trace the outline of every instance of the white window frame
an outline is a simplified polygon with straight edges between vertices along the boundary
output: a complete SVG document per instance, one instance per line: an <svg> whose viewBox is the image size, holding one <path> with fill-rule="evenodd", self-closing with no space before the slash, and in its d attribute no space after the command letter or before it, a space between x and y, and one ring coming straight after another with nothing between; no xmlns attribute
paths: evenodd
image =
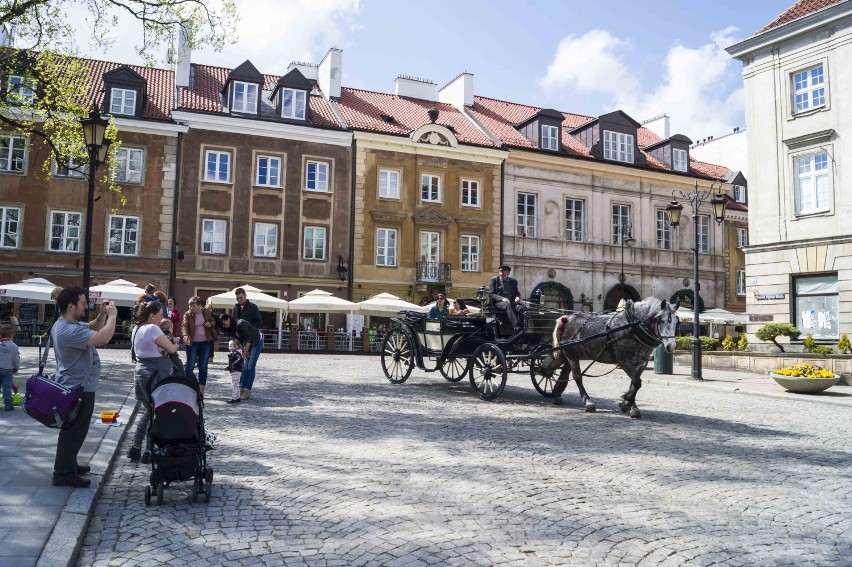
<svg viewBox="0 0 852 567"><path fill-rule="evenodd" d="M258 155L256 162L257 166L256 179L256 185L259 186L272 187L276 188L281 187L281 168L282 160L278 157L263 155ZM266 174L264 179L261 173L261 162L266 159ZM275 172L274 179L270 172L273 169L272 166L275 162Z"/></svg>
<svg viewBox="0 0 852 567"><path fill-rule="evenodd" d="M324 261L326 258L327 230L325 227L311 226L305 226L303 230L303 260ZM316 256L316 243L318 239L322 242L321 256ZM309 230L311 234L309 237Z"/></svg>
<svg viewBox="0 0 852 567"><path fill-rule="evenodd" d="M746 271L743 269L739 270L736 270L736 294L738 297L742 297L746 296Z"/></svg>
<svg viewBox="0 0 852 567"><path fill-rule="evenodd" d="M420 196L420 201L426 203L442 203L442 197L441 176L439 175L428 173L421 173Z"/></svg>
<svg viewBox="0 0 852 567"><path fill-rule="evenodd" d="M139 232L141 225L140 217L129 215L109 215L107 229L107 246L106 255L129 256L138 256L140 239ZM114 230L121 235L121 239L119 243L120 251L112 251ZM128 223L135 221L135 228L128 227Z"/></svg>
<svg viewBox="0 0 852 567"><path fill-rule="evenodd" d="M674 250L673 234L674 232L669 222L665 209L656 209L656 244L658 249L663 250Z"/></svg>
<svg viewBox="0 0 852 567"><path fill-rule="evenodd" d="M628 163L634 163L634 135L604 130L604 159Z"/></svg>
<svg viewBox="0 0 852 567"><path fill-rule="evenodd" d="M87 164L83 163L78 163L71 157L67 157L63 164L54 161L53 177L72 179L86 179Z"/></svg>
<svg viewBox="0 0 852 567"><path fill-rule="evenodd" d="M256 113L257 109L259 88L258 84L239 81L234 81L232 88L232 92L231 111L243 113ZM243 92L238 95L238 87L243 87Z"/></svg>
<svg viewBox="0 0 852 567"><path fill-rule="evenodd" d="M740 249L748 245L748 228L737 228L737 248Z"/></svg>
<svg viewBox="0 0 852 567"><path fill-rule="evenodd" d="M537 238L537 201L538 195L534 193L518 192L516 202L516 235L520 236L525 233L528 238Z"/></svg>
<svg viewBox="0 0 852 567"><path fill-rule="evenodd" d="M746 190L745 186L735 185L732 190L732 195L734 200L739 203L747 203Z"/></svg>
<svg viewBox="0 0 852 567"><path fill-rule="evenodd" d="M32 105L35 99L35 82L21 75L10 75L7 84L7 101L13 103L24 103L28 105Z"/></svg>
<svg viewBox="0 0 852 567"><path fill-rule="evenodd" d="M559 128L551 125L541 125L541 148L547 150L558 151L559 147Z"/></svg>
<svg viewBox="0 0 852 567"><path fill-rule="evenodd" d="M625 235L622 227L628 225L632 225L632 206L628 204L618 203L613 203L611 207L612 239L612 244L618 246L622 245L622 239Z"/></svg>
<svg viewBox="0 0 852 567"><path fill-rule="evenodd" d="M711 234L712 230L711 219L710 215L697 215L698 229L698 236L697 245L699 253L710 254L712 250Z"/></svg>
<svg viewBox="0 0 852 567"><path fill-rule="evenodd" d="M254 222L254 231L253 256L263 258L276 258L278 255L279 227L277 223Z"/></svg>
<svg viewBox="0 0 852 567"><path fill-rule="evenodd" d="M672 161L673 165L672 167L674 171L683 172L688 172L688 151L683 149L677 148L672 148Z"/></svg>
<svg viewBox="0 0 852 567"><path fill-rule="evenodd" d="M376 233L376 266L385 267L397 267L398 238L398 230L393 228L378 227Z"/></svg>
<svg viewBox="0 0 852 567"><path fill-rule="evenodd" d="M110 114L117 115L125 115L134 116L136 113L136 104L138 91L134 89L128 89L113 87L110 93Z"/></svg>
<svg viewBox="0 0 852 567"><path fill-rule="evenodd" d="M791 82L793 114L797 114L825 107L827 99L827 88L824 63L820 63L804 69L795 71L791 75Z"/></svg>
<svg viewBox="0 0 852 567"><path fill-rule="evenodd" d="M306 115L307 101L307 95L306 91L287 88L281 88L281 99L282 117L292 119L304 120ZM288 113L286 104L288 96L290 97L290 110Z"/></svg>
<svg viewBox="0 0 852 567"><path fill-rule="evenodd" d="M462 179L460 192L461 196L461 205L465 207L481 208L480 191L480 183L478 180L470 179Z"/></svg>
<svg viewBox="0 0 852 567"><path fill-rule="evenodd" d="M568 197L565 200L565 230L566 240L574 242L583 242L585 238L585 200Z"/></svg>
<svg viewBox="0 0 852 567"><path fill-rule="evenodd" d="M201 224L200 253L203 255L225 255L227 251L227 233L228 221L223 219L201 218Z"/></svg>
<svg viewBox="0 0 852 567"><path fill-rule="evenodd" d="M143 148L122 147L116 153L116 158L117 164L114 179L117 183L142 184L144 179L143 174L145 162L145 152ZM140 155L138 160L140 168L137 170L131 168L133 160L130 155Z"/></svg>
<svg viewBox="0 0 852 567"><path fill-rule="evenodd" d="M441 263L441 233L436 231L420 231L420 261L437 264Z"/></svg>
<svg viewBox="0 0 852 567"><path fill-rule="evenodd" d="M232 157L230 151L208 149L205 151L204 168L204 181L214 183L230 183L231 177L230 175L231 171ZM213 158L212 165L214 166L211 171L211 158ZM221 177L224 169L224 179Z"/></svg>
<svg viewBox="0 0 852 567"><path fill-rule="evenodd" d="M386 169L379 169L378 192L378 197L385 199L400 199L400 173L398 170Z"/></svg>
<svg viewBox="0 0 852 567"><path fill-rule="evenodd" d="M795 188L795 214L800 216L830 211L833 192L833 178L831 164L831 159L827 151L816 151L795 156L793 162L793 169ZM824 201L820 201L820 194L817 188L819 181L824 178L826 183ZM807 202L814 203L807 208L803 206L805 192L809 193ZM806 172L801 171L806 162L810 166ZM803 187L805 181L808 182L809 187Z"/></svg>
<svg viewBox="0 0 852 567"><path fill-rule="evenodd" d="M480 272L480 237L477 235L466 235L461 235L460 252L460 257L461 261L460 266L461 271L470 272Z"/></svg>
<svg viewBox="0 0 852 567"><path fill-rule="evenodd" d="M48 251L52 252L73 253L79 253L82 226L82 213L74 211L51 210L49 213L50 217L48 239ZM54 236L54 228L58 226L62 228L62 234L59 236ZM54 239L56 238L60 240L59 246L54 248ZM55 223L56 215L61 215L61 223ZM77 218L77 224L71 224L71 218Z"/></svg>
<svg viewBox="0 0 852 567"><path fill-rule="evenodd" d="M22 210L20 207L0 206L0 249L18 249L20 244ZM11 218L13 211L16 218Z"/></svg>
<svg viewBox="0 0 852 567"><path fill-rule="evenodd" d="M0 137L0 172L7 173L25 173L28 153L27 142L27 138L21 136L8 135Z"/></svg>
<svg viewBox="0 0 852 567"><path fill-rule="evenodd" d="M328 161L314 160L307 160L305 168L305 188L307 191L328 193L330 190L330 177L331 165ZM315 169L313 185L311 188L311 169L312 165ZM325 170L323 174L323 169Z"/></svg>

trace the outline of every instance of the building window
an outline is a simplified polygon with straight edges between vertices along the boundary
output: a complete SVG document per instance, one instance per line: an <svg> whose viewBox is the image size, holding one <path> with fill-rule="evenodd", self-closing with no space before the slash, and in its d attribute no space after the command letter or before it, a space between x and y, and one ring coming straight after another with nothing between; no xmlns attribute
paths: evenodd
<svg viewBox="0 0 852 567"><path fill-rule="evenodd" d="M14 249L18 248L19 240L19 226L21 209L14 207L0 207L0 248L7 249Z"/></svg>
<svg viewBox="0 0 852 567"><path fill-rule="evenodd" d="M793 74L795 113L825 106L825 89L824 70L822 65Z"/></svg>
<svg viewBox="0 0 852 567"><path fill-rule="evenodd" d="M839 287L837 273L815 276L800 276L794 278L796 325L802 332L802 336L811 335L818 339L837 339L839 331L838 318L838 297Z"/></svg>
<svg viewBox="0 0 852 567"><path fill-rule="evenodd" d="M559 130L557 127L548 125L542 125L541 130L541 148L544 149L556 151L559 147Z"/></svg>
<svg viewBox="0 0 852 567"><path fill-rule="evenodd" d="M230 152L207 150L205 160L206 164L205 175L205 181L227 183L230 178Z"/></svg>
<svg viewBox="0 0 852 567"><path fill-rule="evenodd" d="M49 250L59 252L79 252L80 246L80 231L82 214L77 212L53 211L51 215Z"/></svg>
<svg viewBox="0 0 852 567"><path fill-rule="evenodd" d="M379 170L379 198L399 199L399 172L392 170Z"/></svg>
<svg viewBox="0 0 852 567"><path fill-rule="evenodd" d="M748 245L748 228L737 228L737 248L742 248Z"/></svg>
<svg viewBox="0 0 852 567"><path fill-rule="evenodd" d="M797 199L797 214L801 215L825 211L829 210L829 190L830 186L828 152L821 152L814 154L795 158L795 164L797 175L796 179Z"/></svg>
<svg viewBox="0 0 852 567"><path fill-rule="evenodd" d="M18 136L5 136L0 139L0 171L18 173L24 171L24 165L26 157L26 139Z"/></svg>
<svg viewBox="0 0 852 567"><path fill-rule="evenodd" d="M202 227L201 250L201 254L225 254L226 250L225 244L226 240L227 221L223 220L209 219L202 219Z"/></svg>
<svg viewBox="0 0 852 567"><path fill-rule="evenodd" d="M698 253L710 253L710 215L700 215L697 217L698 225Z"/></svg>
<svg viewBox="0 0 852 567"><path fill-rule="evenodd" d="M305 120L306 96L306 91L284 88L282 91L282 117L287 118Z"/></svg>
<svg viewBox="0 0 852 567"><path fill-rule="evenodd" d="M480 206L479 189L479 182L474 180L461 180L461 202L462 206L478 207Z"/></svg>
<svg viewBox="0 0 852 567"><path fill-rule="evenodd" d="M422 262L432 263L436 264L440 262L440 233L431 231L421 231L420 236L420 256ZM430 270L430 273L437 274L437 271Z"/></svg>
<svg viewBox="0 0 852 567"><path fill-rule="evenodd" d="M15 104L21 104L32 105L35 98L33 81L27 79L21 76L10 76L8 81L7 90L7 94L6 101Z"/></svg>
<svg viewBox="0 0 852 567"><path fill-rule="evenodd" d="M440 177L435 175L423 174L421 177L421 202L431 202L440 203L441 201L440 184Z"/></svg>
<svg viewBox="0 0 852 567"><path fill-rule="evenodd" d="M395 267L397 264L397 229L377 228L376 266Z"/></svg>
<svg viewBox="0 0 852 567"><path fill-rule="evenodd" d="M263 156L257 157L257 185L261 186L280 187L280 169L281 162L280 158Z"/></svg>
<svg viewBox="0 0 852 567"><path fill-rule="evenodd" d="M231 110L235 112L250 113L256 113L257 101L258 84L247 83L235 81L233 87L233 98Z"/></svg>
<svg viewBox="0 0 852 567"><path fill-rule="evenodd" d="M304 251L303 258L306 260L325 260L326 229L321 227L304 227Z"/></svg>
<svg viewBox="0 0 852 567"><path fill-rule="evenodd" d="M666 212L663 208L656 211L656 238L657 248L663 250L673 250L672 228L667 218Z"/></svg>
<svg viewBox="0 0 852 567"><path fill-rule="evenodd" d="M741 297L746 295L746 274L745 270L736 270L736 295Z"/></svg>
<svg viewBox="0 0 852 567"><path fill-rule="evenodd" d="M87 169L85 163L80 163L69 157L62 162L61 164L57 163L54 164L54 176L58 177L74 179L81 179L85 178Z"/></svg>
<svg viewBox="0 0 852 567"><path fill-rule="evenodd" d="M604 131L604 158L627 163L634 163L633 153L634 139L633 135L609 131Z"/></svg>
<svg viewBox="0 0 852 567"><path fill-rule="evenodd" d="M524 235L531 238L536 238L537 234L536 215L537 199L537 195L530 193L519 193L517 199L516 234L520 236Z"/></svg>
<svg viewBox="0 0 852 567"><path fill-rule="evenodd" d="M255 227L254 248L254 256L259 257L277 257L278 231L278 224L257 222L254 226Z"/></svg>
<svg viewBox="0 0 852 567"><path fill-rule="evenodd" d="M307 161L306 189L310 191L325 192L329 192L329 165L327 162L313 161Z"/></svg>
<svg viewBox="0 0 852 567"><path fill-rule="evenodd" d="M136 90L117 88L112 88L110 99L110 113L122 115L135 115L136 111L136 102L137 92Z"/></svg>
<svg viewBox="0 0 852 567"><path fill-rule="evenodd" d="M612 204L612 244L621 246L622 242L622 237L626 234L625 227L631 223L631 208L629 205L619 204Z"/></svg>
<svg viewBox="0 0 852 567"><path fill-rule="evenodd" d="M584 239L584 201L577 199L566 199L566 237L568 241L582 242Z"/></svg>
<svg viewBox="0 0 852 567"><path fill-rule="evenodd" d="M679 149L672 149L673 155L673 170L681 172L688 172L688 155L687 150Z"/></svg>
<svg viewBox="0 0 852 567"><path fill-rule="evenodd" d="M479 236L471 235L461 235L461 271L471 271L476 272L480 271L480 240Z"/></svg>
<svg viewBox="0 0 852 567"><path fill-rule="evenodd" d="M120 148L116 154L118 165L115 174L115 182L141 184L142 182L142 174L144 159L144 153L142 149L134 148Z"/></svg>
<svg viewBox="0 0 852 567"><path fill-rule="evenodd" d="M733 188L733 197L736 202L741 203L747 203L746 188L743 186L735 185Z"/></svg>
<svg viewBox="0 0 852 567"><path fill-rule="evenodd" d="M134 256L138 254L138 240L139 218L134 216L125 216L111 215L109 219L108 254L117 255L125 255Z"/></svg>

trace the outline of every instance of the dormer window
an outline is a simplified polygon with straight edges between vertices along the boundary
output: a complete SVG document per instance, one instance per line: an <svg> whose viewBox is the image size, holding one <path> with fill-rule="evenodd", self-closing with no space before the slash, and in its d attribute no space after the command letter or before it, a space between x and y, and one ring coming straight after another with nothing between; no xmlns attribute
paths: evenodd
<svg viewBox="0 0 852 567"><path fill-rule="evenodd" d="M556 126L546 125L542 125L541 130L541 148L543 149L557 151L559 147L559 130Z"/></svg>
<svg viewBox="0 0 852 567"><path fill-rule="evenodd" d="M233 99L231 107L231 111L246 113L257 113L258 89L257 84L235 81L233 87Z"/></svg>
<svg viewBox="0 0 852 567"><path fill-rule="evenodd" d="M672 151L673 153L673 170L681 172L688 172L688 155L687 150L674 148Z"/></svg>
<svg viewBox="0 0 852 567"><path fill-rule="evenodd" d="M634 163L634 135L604 130L604 159L612 160L627 163Z"/></svg>
<svg viewBox="0 0 852 567"><path fill-rule="evenodd" d="M112 88L110 99L110 113L114 115L117 114L134 116L136 111L137 91L132 89Z"/></svg>
<svg viewBox="0 0 852 567"><path fill-rule="evenodd" d="M286 88L281 89L282 103L282 118L305 120L306 96L306 91L297 90Z"/></svg>
<svg viewBox="0 0 852 567"><path fill-rule="evenodd" d="M22 76L10 76L8 81L7 90L7 101L14 104L23 104L32 105L35 97L33 82Z"/></svg>

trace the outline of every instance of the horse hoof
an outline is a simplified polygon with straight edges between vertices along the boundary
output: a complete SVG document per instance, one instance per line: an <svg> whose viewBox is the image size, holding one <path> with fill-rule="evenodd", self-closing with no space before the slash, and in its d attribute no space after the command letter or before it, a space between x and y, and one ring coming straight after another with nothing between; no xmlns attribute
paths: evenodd
<svg viewBox="0 0 852 567"><path fill-rule="evenodd" d="M555 396L553 400L553 404L559 406L563 405L563 400L561 396Z"/></svg>
<svg viewBox="0 0 852 567"><path fill-rule="evenodd" d="M586 403L585 406L585 412L589 413L593 413L596 412L596 407L594 403Z"/></svg>
<svg viewBox="0 0 852 567"><path fill-rule="evenodd" d="M622 413L626 413L630 410L630 405L628 401L623 401L619 403L619 407L622 412Z"/></svg>
<svg viewBox="0 0 852 567"><path fill-rule="evenodd" d="M637 408L633 408L629 413L629 417L635 419L640 419L641 417L641 413Z"/></svg>

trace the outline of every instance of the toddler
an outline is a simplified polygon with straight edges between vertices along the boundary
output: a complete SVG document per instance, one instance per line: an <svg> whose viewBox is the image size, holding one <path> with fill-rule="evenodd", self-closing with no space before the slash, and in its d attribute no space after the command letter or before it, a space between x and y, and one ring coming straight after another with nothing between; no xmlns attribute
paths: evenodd
<svg viewBox="0 0 852 567"><path fill-rule="evenodd" d="M0 326L0 383L2 383L2 392L5 412L14 410L12 394L13 374L18 372L20 364L20 355L18 347L13 341L14 333L14 326L7 324Z"/></svg>
<svg viewBox="0 0 852 567"><path fill-rule="evenodd" d="M230 373L232 384L232 395L231 399L227 400L228 404L240 403L240 383L243 365L243 360L240 341L233 339L229 341L228 363L227 368Z"/></svg>
<svg viewBox="0 0 852 567"><path fill-rule="evenodd" d="M163 319L159 325L165 336L176 345L179 345L180 339L173 336L173 322L169 319ZM176 351L175 353L168 355L174 367L175 371L184 374L184 365L178 353Z"/></svg>

